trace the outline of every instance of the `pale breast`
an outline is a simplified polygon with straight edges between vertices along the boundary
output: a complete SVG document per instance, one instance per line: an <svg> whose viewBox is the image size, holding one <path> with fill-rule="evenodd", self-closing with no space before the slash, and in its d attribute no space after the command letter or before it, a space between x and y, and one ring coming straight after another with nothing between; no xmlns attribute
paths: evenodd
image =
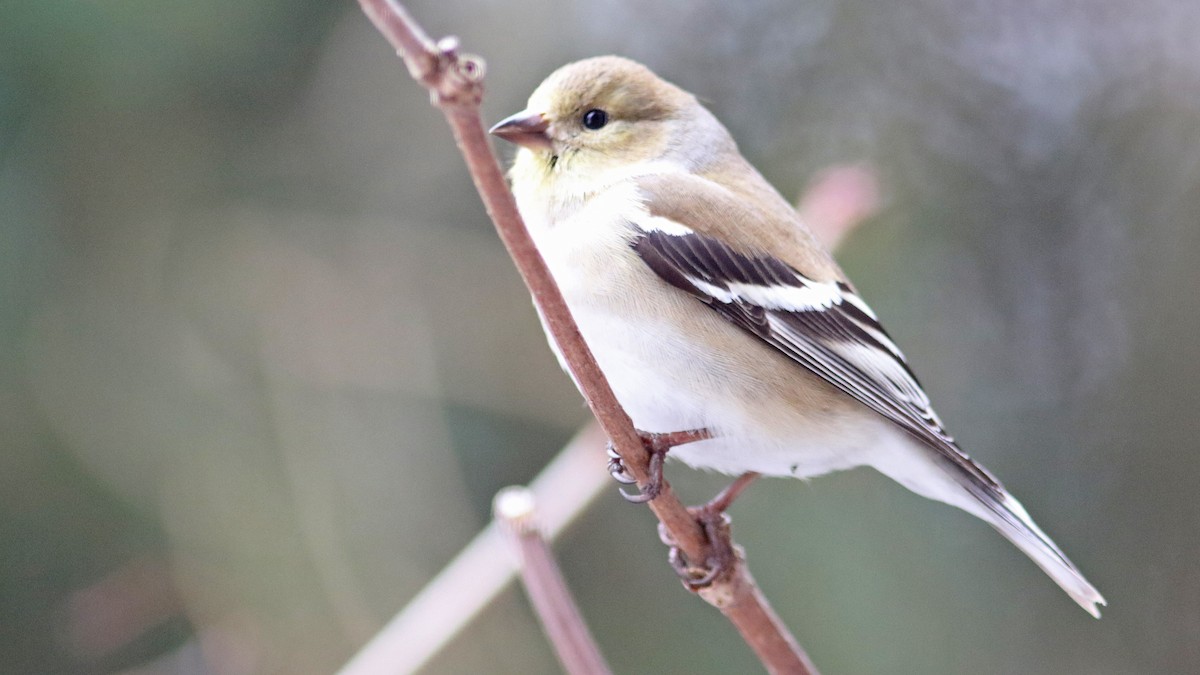
<svg viewBox="0 0 1200 675"><path fill-rule="evenodd" d="M707 427L724 438L679 449L674 454L692 465L730 473L751 470L777 475L814 475L858 464L846 444L853 420L830 387L776 351L755 340L686 293L667 285L651 271L629 245L636 233L631 223L648 216L632 182L611 187L582 205L569 216L552 220L541 215L531 229L536 243L555 278L582 333L622 405L638 428L645 431L674 431Z"/></svg>

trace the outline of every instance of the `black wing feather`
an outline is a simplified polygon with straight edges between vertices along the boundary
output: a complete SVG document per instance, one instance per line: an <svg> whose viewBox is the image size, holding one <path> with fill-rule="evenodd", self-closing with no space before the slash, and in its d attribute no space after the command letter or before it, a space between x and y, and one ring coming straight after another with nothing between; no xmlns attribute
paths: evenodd
<svg viewBox="0 0 1200 675"><path fill-rule="evenodd" d="M961 451L942 426L916 378L882 326L860 303L849 284L837 282L835 299L827 305L766 307L747 300L740 291L751 285L774 291L816 289L831 291L829 285L816 282L777 258L764 255L748 256L714 238L681 229L679 233L642 229L632 224L639 233L630 244L649 268L667 283L698 298L734 324L768 344L880 414L923 443L970 477L980 491L998 497L1002 489L998 481ZM868 354L868 361L853 356Z"/></svg>

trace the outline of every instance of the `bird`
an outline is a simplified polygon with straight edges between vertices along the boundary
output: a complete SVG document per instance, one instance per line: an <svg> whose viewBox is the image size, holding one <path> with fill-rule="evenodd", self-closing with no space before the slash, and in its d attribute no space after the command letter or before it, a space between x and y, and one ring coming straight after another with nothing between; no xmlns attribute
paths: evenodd
<svg viewBox="0 0 1200 675"><path fill-rule="evenodd" d="M696 97L631 59L603 55L568 64L551 73L530 95L525 109L499 122L489 132L518 146L508 176L520 214L597 363L637 430L647 440L688 437L669 449L671 456L694 468L729 474L806 478L868 465L919 495L957 507L985 521L1027 555L1079 605L1098 619L1104 598L991 473L964 453L943 425L905 357L834 259L808 230L793 206L744 158L729 131Z"/></svg>

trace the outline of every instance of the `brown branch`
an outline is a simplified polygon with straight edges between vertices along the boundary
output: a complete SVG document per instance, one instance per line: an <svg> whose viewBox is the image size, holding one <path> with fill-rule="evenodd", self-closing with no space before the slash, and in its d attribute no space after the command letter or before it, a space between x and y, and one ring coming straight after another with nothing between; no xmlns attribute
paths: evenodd
<svg viewBox="0 0 1200 675"><path fill-rule="evenodd" d="M412 76L430 91L433 104L445 114L487 211L542 314L588 405L621 456L626 468L644 489L647 484L648 456L626 412L620 406L585 342L521 219L497 161L479 115L484 69L481 59L457 53L457 41L448 38L435 45L398 3L385 0L359 0L366 14L404 60ZM815 668L757 589L740 555L736 563L700 594L733 623L770 673L816 673ZM670 537L689 561L707 561L711 547L702 528L665 482L660 496L648 503Z"/></svg>
<svg viewBox="0 0 1200 675"><path fill-rule="evenodd" d="M510 487L498 492L493 503L494 514L519 555L522 579L532 605L565 671L573 675L605 675L611 672L590 632L542 533L536 512L536 503L532 491L523 487Z"/></svg>

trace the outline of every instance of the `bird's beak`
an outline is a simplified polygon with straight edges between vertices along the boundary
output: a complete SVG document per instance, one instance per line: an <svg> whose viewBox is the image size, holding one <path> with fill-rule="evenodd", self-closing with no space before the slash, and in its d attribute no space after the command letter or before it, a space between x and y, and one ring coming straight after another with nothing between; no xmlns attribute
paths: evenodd
<svg viewBox="0 0 1200 675"><path fill-rule="evenodd" d="M549 124L543 114L526 110L515 114L501 121L490 129L489 133L509 142L534 150L552 150L551 140L547 132Z"/></svg>

